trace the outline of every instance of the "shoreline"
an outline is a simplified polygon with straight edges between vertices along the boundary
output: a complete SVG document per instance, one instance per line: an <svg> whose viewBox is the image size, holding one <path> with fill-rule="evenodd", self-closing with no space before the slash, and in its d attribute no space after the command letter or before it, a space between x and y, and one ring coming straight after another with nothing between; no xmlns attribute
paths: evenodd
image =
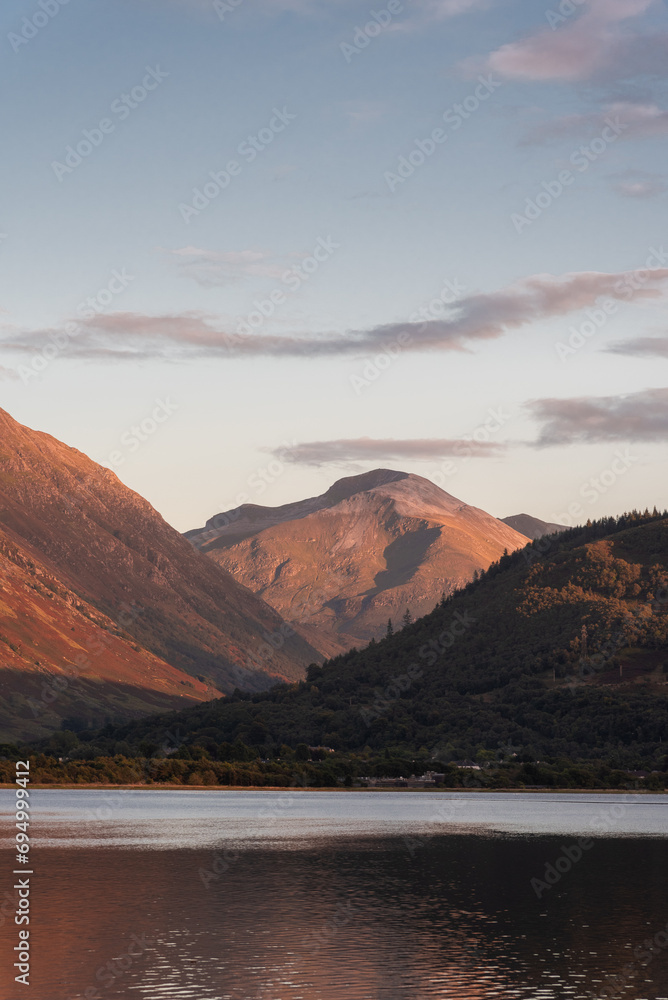
<svg viewBox="0 0 668 1000"><path fill-rule="evenodd" d="M380 788L337 788L322 786L304 788L300 786L268 786L180 785L167 783L145 784L107 784L103 783L77 784L42 784L37 783L29 785L31 790L65 790L96 791L107 790L130 791L179 791L183 792L220 791L232 792L239 791L272 792L320 792L351 793L370 792L380 794L389 792L398 793L441 794L446 793L455 794L547 794L556 795L561 794L582 795L587 794L616 795L668 795L668 790L593 788L494 788L404 788L400 787ZM11 790L15 788L15 783L0 783L0 790Z"/></svg>

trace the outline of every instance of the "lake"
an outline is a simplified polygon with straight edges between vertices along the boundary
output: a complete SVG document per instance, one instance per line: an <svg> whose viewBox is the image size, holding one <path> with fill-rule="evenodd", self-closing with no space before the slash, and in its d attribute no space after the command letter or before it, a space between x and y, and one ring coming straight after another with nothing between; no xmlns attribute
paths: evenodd
<svg viewBox="0 0 668 1000"><path fill-rule="evenodd" d="M32 986L13 985L2 997L42 1000L386 1000L548 1000L621 997L631 1000L668 1000L668 796L613 794L243 791L104 791L32 790ZM5 976L16 934L6 896L15 866L7 838L13 791L0 791L3 926L1 964Z"/></svg>

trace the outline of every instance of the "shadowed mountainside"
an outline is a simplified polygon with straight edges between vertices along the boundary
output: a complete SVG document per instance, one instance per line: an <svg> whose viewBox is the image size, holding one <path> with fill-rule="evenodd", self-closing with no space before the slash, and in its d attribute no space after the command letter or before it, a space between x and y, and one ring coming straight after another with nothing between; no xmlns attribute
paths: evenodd
<svg viewBox="0 0 668 1000"><path fill-rule="evenodd" d="M132 655L122 681L151 687L145 674L146 663L162 661L173 669L173 685L179 688L185 674L200 679L189 692L194 697L207 697L207 689L229 692L238 686L259 691L277 680L299 678L308 664L318 658L315 650L283 622L277 613L209 560L202 556L141 497L123 485L113 473L50 436L24 427L0 409L0 525L6 545L1 555L4 606L17 608L30 584L19 574L35 563L56 582L52 585L66 595L61 632L73 629L68 617L76 600L107 618L132 640L122 654ZM26 655L19 666L23 672L53 669L58 662L67 667L68 655L55 644L50 655L44 648L40 656ZM0 671L16 669L15 651L0 643ZM26 639L33 635L39 645L44 620L35 606ZM98 658L89 670L89 679L96 679L102 661ZM2 624L13 617L7 610L0 618L0 633L9 631Z"/></svg>
<svg viewBox="0 0 668 1000"><path fill-rule="evenodd" d="M546 535L564 531L566 529L562 524L545 522L528 514L521 514L499 519L512 528L532 540L540 538Z"/></svg>

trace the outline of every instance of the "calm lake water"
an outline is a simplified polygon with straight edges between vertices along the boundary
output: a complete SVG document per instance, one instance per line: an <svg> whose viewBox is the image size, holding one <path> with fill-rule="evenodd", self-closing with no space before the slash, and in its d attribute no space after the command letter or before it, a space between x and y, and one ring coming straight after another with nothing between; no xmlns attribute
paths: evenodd
<svg viewBox="0 0 668 1000"><path fill-rule="evenodd" d="M323 792L38 791L32 791L33 821L32 977L29 989L10 983L16 929L6 905L0 952L4 999L55 1000L381 1000L574 1000L619 997L631 1000L668 1000L668 796ZM12 885L13 855L6 840L0 842L0 900ZM6 839L14 793L0 790L0 822Z"/></svg>

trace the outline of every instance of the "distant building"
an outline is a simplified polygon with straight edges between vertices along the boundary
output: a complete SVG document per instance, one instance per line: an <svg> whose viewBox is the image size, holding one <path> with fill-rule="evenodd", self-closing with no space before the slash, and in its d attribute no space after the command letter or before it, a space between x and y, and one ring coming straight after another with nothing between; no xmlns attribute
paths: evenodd
<svg viewBox="0 0 668 1000"><path fill-rule="evenodd" d="M366 783L368 787L382 787L415 788L433 787L445 780L445 773L429 771L421 776L412 775L408 778L396 777L366 777L359 779Z"/></svg>

